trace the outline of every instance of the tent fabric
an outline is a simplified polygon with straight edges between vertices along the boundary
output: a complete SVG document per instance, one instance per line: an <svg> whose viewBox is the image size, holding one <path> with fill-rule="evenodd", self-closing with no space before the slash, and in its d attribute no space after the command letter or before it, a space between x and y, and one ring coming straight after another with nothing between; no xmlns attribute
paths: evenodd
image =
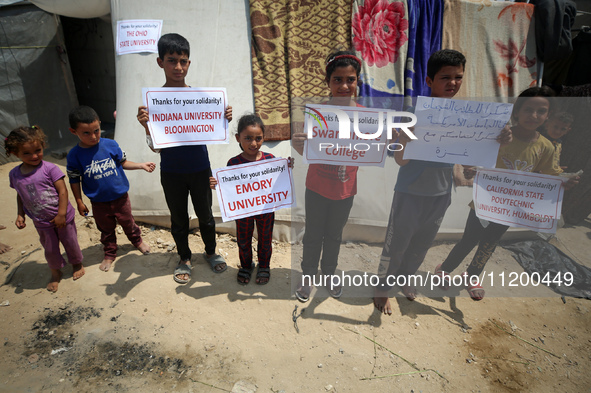
<svg viewBox="0 0 591 393"><path fill-rule="evenodd" d="M346 48L350 46L351 34L350 30L351 8L350 0L326 0L304 3L294 0L250 0L250 17L252 36L252 64L253 86L256 111L266 125L265 140L288 140L291 134L290 119L290 97L320 97L328 95L324 72L324 61L330 51L339 47Z"/></svg>
<svg viewBox="0 0 591 393"><path fill-rule="evenodd" d="M498 1L480 3L467 0L445 0L445 8L443 16L443 31L442 48L459 50L467 57L467 63L462 88L456 97L480 98L485 97L516 97L522 91L536 83L537 71L536 73L537 60L533 18L534 6L530 4Z"/></svg>
<svg viewBox="0 0 591 393"><path fill-rule="evenodd" d="M409 28L408 12L406 2L387 0L353 0L352 29L352 42L358 57L362 59L362 69L359 88L361 96L378 97L400 97L404 95L404 76Z"/></svg>
<svg viewBox="0 0 591 393"><path fill-rule="evenodd" d="M4 139L10 131L20 125L37 125L45 131L49 141L48 147L54 151L65 150L76 143L77 138L68 131L68 112L77 104L77 100L59 18L43 11L31 4L20 4L0 8L0 59L1 76L0 89L0 132L2 136L0 144L0 162L5 163L13 159L4 155Z"/></svg>
<svg viewBox="0 0 591 393"><path fill-rule="evenodd" d="M77 0L29 0L38 7L48 12L70 17L81 18L95 18L104 16L109 14L111 6L110 0L87 0L83 1Z"/></svg>

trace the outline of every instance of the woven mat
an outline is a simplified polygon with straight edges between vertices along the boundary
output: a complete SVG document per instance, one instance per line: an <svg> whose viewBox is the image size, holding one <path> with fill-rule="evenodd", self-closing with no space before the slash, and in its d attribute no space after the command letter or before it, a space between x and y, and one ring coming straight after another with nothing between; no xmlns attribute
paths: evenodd
<svg viewBox="0 0 591 393"><path fill-rule="evenodd" d="M318 1L284 0L250 0L250 13L252 33L252 48L253 82L256 113L261 117L266 127L265 140L286 140L290 138L290 105L292 97L313 97L328 96L329 92L325 81L324 62L327 55L334 49L349 49L351 37L351 2L346 0L322 0Z"/></svg>

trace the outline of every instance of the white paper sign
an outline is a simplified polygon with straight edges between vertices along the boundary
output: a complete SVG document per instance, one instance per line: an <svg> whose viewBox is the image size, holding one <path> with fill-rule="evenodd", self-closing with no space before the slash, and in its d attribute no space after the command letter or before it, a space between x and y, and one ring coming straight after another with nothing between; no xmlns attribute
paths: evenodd
<svg viewBox="0 0 591 393"><path fill-rule="evenodd" d="M378 166L383 167L387 153L388 145L384 110L370 108L342 106L318 105L308 104L304 110L305 115L304 130L311 128L312 134L305 142L303 158L305 163L311 163L354 166ZM339 120L334 110L344 112L348 117L350 138L339 138ZM376 134L380 126L380 119L382 131L380 136L372 139L361 139L355 132L356 127L361 134ZM395 149L395 145L390 148Z"/></svg>
<svg viewBox="0 0 591 393"><path fill-rule="evenodd" d="M418 97L415 112L417 122L414 132L418 139L407 144L404 154L404 159L415 159L456 164L475 165L494 169L500 145L496 140L504 126L509 122L513 104L486 102L468 101L430 97Z"/></svg>
<svg viewBox="0 0 591 393"><path fill-rule="evenodd" d="M555 233L557 221L560 217L563 193L563 182L561 177L542 174L502 169L487 169L478 171L474 180L473 195L475 210L477 217L504 225L515 227L523 227L540 232Z"/></svg>
<svg viewBox="0 0 591 393"><path fill-rule="evenodd" d="M158 53L157 44L161 34L162 24L162 20L123 20L117 22L117 42L116 51L118 55L133 53L140 53L145 52L154 53Z"/></svg>
<svg viewBox="0 0 591 393"><path fill-rule="evenodd" d="M293 185L292 174L287 159L275 158L250 163L217 169L213 171L213 176L218 182L216 190L223 222L276 211L280 209L295 206L295 198L293 192Z"/></svg>
<svg viewBox="0 0 591 393"><path fill-rule="evenodd" d="M228 123L224 116L225 109L227 105L226 88L142 88L143 104L147 107L149 118L148 125L154 148L158 149L185 145L229 143L229 134Z"/></svg>

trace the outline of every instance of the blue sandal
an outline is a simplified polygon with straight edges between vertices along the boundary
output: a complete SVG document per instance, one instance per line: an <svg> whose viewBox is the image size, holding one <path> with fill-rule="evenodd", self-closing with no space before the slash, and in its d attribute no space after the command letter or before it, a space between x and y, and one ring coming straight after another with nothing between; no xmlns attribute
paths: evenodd
<svg viewBox="0 0 591 393"><path fill-rule="evenodd" d="M209 264L214 273L221 273L227 270L227 264L225 260L221 255L217 254L213 255L212 257L208 257L207 254L204 254L204 257ZM220 265L224 263L224 267L221 269L216 269L216 266Z"/></svg>
<svg viewBox="0 0 591 393"><path fill-rule="evenodd" d="M173 276L174 281L181 284L185 284L189 282L190 281L191 271L191 266L181 262L176 268L174 271ZM176 276L181 275L185 274L189 276L189 278L187 279L182 279Z"/></svg>

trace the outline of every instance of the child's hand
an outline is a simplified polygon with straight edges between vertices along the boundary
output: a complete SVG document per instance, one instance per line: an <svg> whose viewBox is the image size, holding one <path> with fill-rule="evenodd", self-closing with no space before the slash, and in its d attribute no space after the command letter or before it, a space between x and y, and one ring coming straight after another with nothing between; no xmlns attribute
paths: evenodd
<svg viewBox="0 0 591 393"><path fill-rule="evenodd" d="M407 143L412 141L413 139L410 138L407 133L402 131L398 131L394 129L393 132L396 132L398 135L397 140L398 138L398 143L399 143L405 147ZM408 130L414 134L414 127L409 127ZM393 134L393 139L394 139L394 135ZM396 141L394 140L394 141L392 143Z"/></svg>
<svg viewBox="0 0 591 393"><path fill-rule="evenodd" d="M145 170L145 171L150 173L154 171L156 166L155 163L151 162L146 162L144 163L140 163L140 165L141 169Z"/></svg>
<svg viewBox="0 0 591 393"><path fill-rule="evenodd" d="M139 107L138 108L138 112L137 119L140 124L145 128L147 128L147 123L149 120L149 115L146 106L141 106Z"/></svg>
<svg viewBox="0 0 591 393"><path fill-rule="evenodd" d="M86 206L82 201L79 201L77 204L78 210L80 215L85 216L89 213L89 209Z"/></svg>
<svg viewBox="0 0 591 393"><path fill-rule="evenodd" d="M49 221L54 224L56 227L57 228L61 228L66 226L66 216L61 214L58 214L54 217L55 218Z"/></svg>
<svg viewBox="0 0 591 393"><path fill-rule="evenodd" d="M400 135L400 132L395 129L392 129L392 140L391 138L388 142L388 144L392 144L396 143L399 139Z"/></svg>
<svg viewBox="0 0 591 393"><path fill-rule="evenodd" d="M227 106L225 110L224 115L228 122L230 122L232 119L232 108L231 106Z"/></svg>
<svg viewBox="0 0 591 393"><path fill-rule="evenodd" d="M291 169L293 169L295 164L295 158L293 157L288 157L287 162L288 160L288 167Z"/></svg>
<svg viewBox="0 0 591 393"><path fill-rule="evenodd" d="M302 132L298 133L294 133L292 136L292 147L301 155L303 155L304 144L307 139L307 134Z"/></svg>
<svg viewBox="0 0 591 393"><path fill-rule="evenodd" d="M26 227L25 218L25 216L19 215L18 214L16 221L15 220L15 225L16 225L18 229L22 229Z"/></svg>
<svg viewBox="0 0 591 393"><path fill-rule="evenodd" d="M507 125L501 130L501 132L497 138L497 142L499 142L501 146L503 146L509 144L513 140L511 128Z"/></svg>
<svg viewBox="0 0 591 393"><path fill-rule="evenodd" d="M463 165L463 173L466 180L470 180L470 179L474 178L475 175L477 171L476 167L472 166Z"/></svg>
<svg viewBox="0 0 591 393"><path fill-rule="evenodd" d="M210 188L215 190L218 183L216 179L214 177L210 177L209 180Z"/></svg>
<svg viewBox="0 0 591 393"><path fill-rule="evenodd" d="M577 177L572 177L568 179L568 180L564 185L565 190L569 190L573 188L577 185L579 184L580 176L575 176Z"/></svg>

